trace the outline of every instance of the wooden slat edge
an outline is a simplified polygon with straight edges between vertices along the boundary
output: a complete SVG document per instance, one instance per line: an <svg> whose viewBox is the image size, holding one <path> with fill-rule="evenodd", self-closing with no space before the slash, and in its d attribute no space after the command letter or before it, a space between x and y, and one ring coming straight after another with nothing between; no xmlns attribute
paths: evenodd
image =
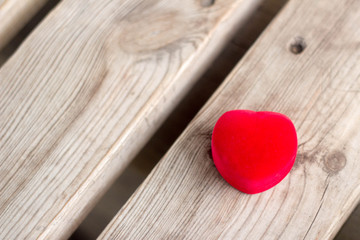
<svg viewBox="0 0 360 240"><path fill-rule="evenodd" d="M32 17L36 14L47 1L48 0L1 0L0 3L0 50L11 40Z"/></svg>
<svg viewBox="0 0 360 240"><path fill-rule="evenodd" d="M226 42L236 28L256 6L259 1L246 0L236 1L229 0L217 1L213 6L203 7L199 1L188 0L175 2L169 5L166 1L76 1L64 0L44 20L0 70L1 91L0 106L0 158L0 197L0 239L24 238L55 239L68 237L90 210L97 200L121 172L195 81L197 77Z"/></svg>
<svg viewBox="0 0 360 240"><path fill-rule="evenodd" d="M204 239L328 239L332 238L360 199L360 169L359 160L360 126L358 122L360 118L360 67L360 32L357 24L360 20L360 1L329 1L291 0L281 13L267 29L160 162L145 181L102 233L99 239ZM233 109L244 109L276 111L286 114L294 121L298 133L299 149L296 162L290 174L277 186L263 193L252 195L244 194L233 188L222 179L212 162L210 144L212 129L216 121L223 112Z"/></svg>

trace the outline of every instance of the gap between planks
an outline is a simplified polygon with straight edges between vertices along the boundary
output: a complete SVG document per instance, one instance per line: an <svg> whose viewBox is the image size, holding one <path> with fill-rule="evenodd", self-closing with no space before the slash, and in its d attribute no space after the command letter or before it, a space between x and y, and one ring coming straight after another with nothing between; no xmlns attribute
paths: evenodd
<svg viewBox="0 0 360 240"><path fill-rule="evenodd" d="M262 2L257 8L255 12L244 22L233 38L217 58L181 101L161 126L159 130L154 134L146 145L134 159L112 186L109 190L96 205L74 233L71 239L95 239L104 230L106 226L135 191L156 164L168 150L177 138L221 83L255 41L271 20L286 2L285 0L268 0Z"/></svg>
<svg viewBox="0 0 360 240"><path fill-rule="evenodd" d="M357 121L360 117L360 69L356 67L360 65L360 32L356 23L360 21L360 1L329 1L291 0L280 14L264 33L184 132L140 187L104 231L98 239L157 239L161 238L184 239L332 239L359 200L360 194L360 169L359 160L360 126ZM288 115L294 122L298 132L299 142L298 157L290 175L274 188L261 194L246 195L230 187L220 176L216 170L209 155L212 128L220 115L230 109L244 109L277 111ZM291 50L291 43L300 36L307 45L300 54L294 54Z"/></svg>
<svg viewBox="0 0 360 240"><path fill-rule="evenodd" d="M114 180L121 172L195 81L199 75L227 41L238 25L242 23L259 2L250 0L233 1L229 0L219 1L210 7L203 8L196 0L179 0L170 5L163 1L80 1L63 0L34 31L0 70L0 115L0 178L0 239L24 238L59 239L68 237Z"/></svg>
<svg viewBox="0 0 360 240"><path fill-rule="evenodd" d="M26 24L45 4L49 0L0 0L0 50L20 31L22 27L26 25Z"/></svg>

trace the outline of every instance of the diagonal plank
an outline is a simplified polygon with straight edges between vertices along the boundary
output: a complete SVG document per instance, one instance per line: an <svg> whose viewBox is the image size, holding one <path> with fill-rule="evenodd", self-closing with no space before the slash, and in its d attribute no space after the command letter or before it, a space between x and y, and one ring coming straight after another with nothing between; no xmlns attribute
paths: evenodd
<svg viewBox="0 0 360 240"><path fill-rule="evenodd" d="M220 0L211 5L206 1L180 0L169 3L165 0L134 0L78 1L64 0L56 8L29 37L0 71L0 239L51 239L64 238L70 235L98 199L106 190L159 125L226 41L234 29L254 8L259 1L245 0Z"/></svg>
<svg viewBox="0 0 360 240"><path fill-rule="evenodd" d="M360 105L360 30L357 25L360 21L360 1L292 0L268 28L197 116L132 197L103 232L99 239L290 239L328 239L334 236L359 199L360 193L360 149ZM299 148L296 163L289 176L274 188L263 193L254 195L246 195L234 189L222 179L214 167L210 154L210 142L212 127L223 112L232 109L245 109L279 111L286 114L294 121L298 132ZM301 47L305 48L301 53Z"/></svg>
<svg viewBox="0 0 360 240"><path fill-rule="evenodd" d="M2 49L18 32L40 9L48 0L0 0L0 49Z"/></svg>

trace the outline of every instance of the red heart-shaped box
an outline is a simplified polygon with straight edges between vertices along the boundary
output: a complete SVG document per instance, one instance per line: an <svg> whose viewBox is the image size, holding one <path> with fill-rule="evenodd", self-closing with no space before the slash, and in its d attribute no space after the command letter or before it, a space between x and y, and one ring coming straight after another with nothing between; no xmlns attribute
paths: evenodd
<svg viewBox="0 0 360 240"><path fill-rule="evenodd" d="M248 110L234 110L225 113L219 118L214 128L212 136L212 154L215 165L222 177L231 185L242 192L252 194L262 192L278 184L290 171L295 161L297 150L297 137L295 127L289 118L282 114L274 112L256 112Z"/></svg>

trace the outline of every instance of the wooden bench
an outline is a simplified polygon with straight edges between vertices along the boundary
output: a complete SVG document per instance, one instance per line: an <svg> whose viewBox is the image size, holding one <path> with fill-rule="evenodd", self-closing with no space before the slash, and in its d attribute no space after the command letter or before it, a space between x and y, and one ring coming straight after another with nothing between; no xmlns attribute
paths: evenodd
<svg viewBox="0 0 360 240"><path fill-rule="evenodd" d="M71 234L95 203L111 184L195 81L197 77L225 43L236 26L243 21L258 1L248 0L235 2L226 0L212 7L206 2L189 0L176 2L170 5L163 1L75 1L67 0L60 3L35 30L0 70L1 95L0 112L1 159L0 238L65 238Z"/></svg>
<svg viewBox="0 0 360 240"><path fill-rule="evenodd" d="M358 163L359 154L358 147L360 140L360 110L358 106L360 85L360 69L356 67L359 63L360 47L352 45L360 40L360 33L354 25L359 19L358 11L360 4L354 2L350 4L321 1L314 2L292 0L286 7L242 60L142 185L109 225L100 238L106 239L127 238L177 237L183 239L263 239L325 239L332 238L351 211L359 199L360 167ZM296 164L288 177L280 184L271 190L257 195L245 195L232 188L220 177L209 156L211 131L218 117L224 112L232 109L274 110L287 114L295 123L299 138L299 150Z"/></svg>
<svg viewBox="0 0 360 240"><path fill-rule="evenodd" d="M330 1L290 0L285 9L280 13L227 78L132 197L103 232L98 239L142 239L146 238L229 239L328 239L334 236L358 202L360 194L360 167L358 163L360 136L358 120L360 116L358 104L360 87L359 49L360 33L356 24L360 19L358 2ZM0 228L0 239L61 239L69 237L86 215L186 93L229 39L234 29L242 24L260 2L251 0L233 1L182 0L170 4L166 1L77 1L63 0L34 31L0 70ZM299 136L299 151L295 166L288 177L273 189L257 195L246 195L230 187L218 174L209 155L211 131L217 118L224 112L231 109L271 110L286 113L294 122Z"/></svg>

